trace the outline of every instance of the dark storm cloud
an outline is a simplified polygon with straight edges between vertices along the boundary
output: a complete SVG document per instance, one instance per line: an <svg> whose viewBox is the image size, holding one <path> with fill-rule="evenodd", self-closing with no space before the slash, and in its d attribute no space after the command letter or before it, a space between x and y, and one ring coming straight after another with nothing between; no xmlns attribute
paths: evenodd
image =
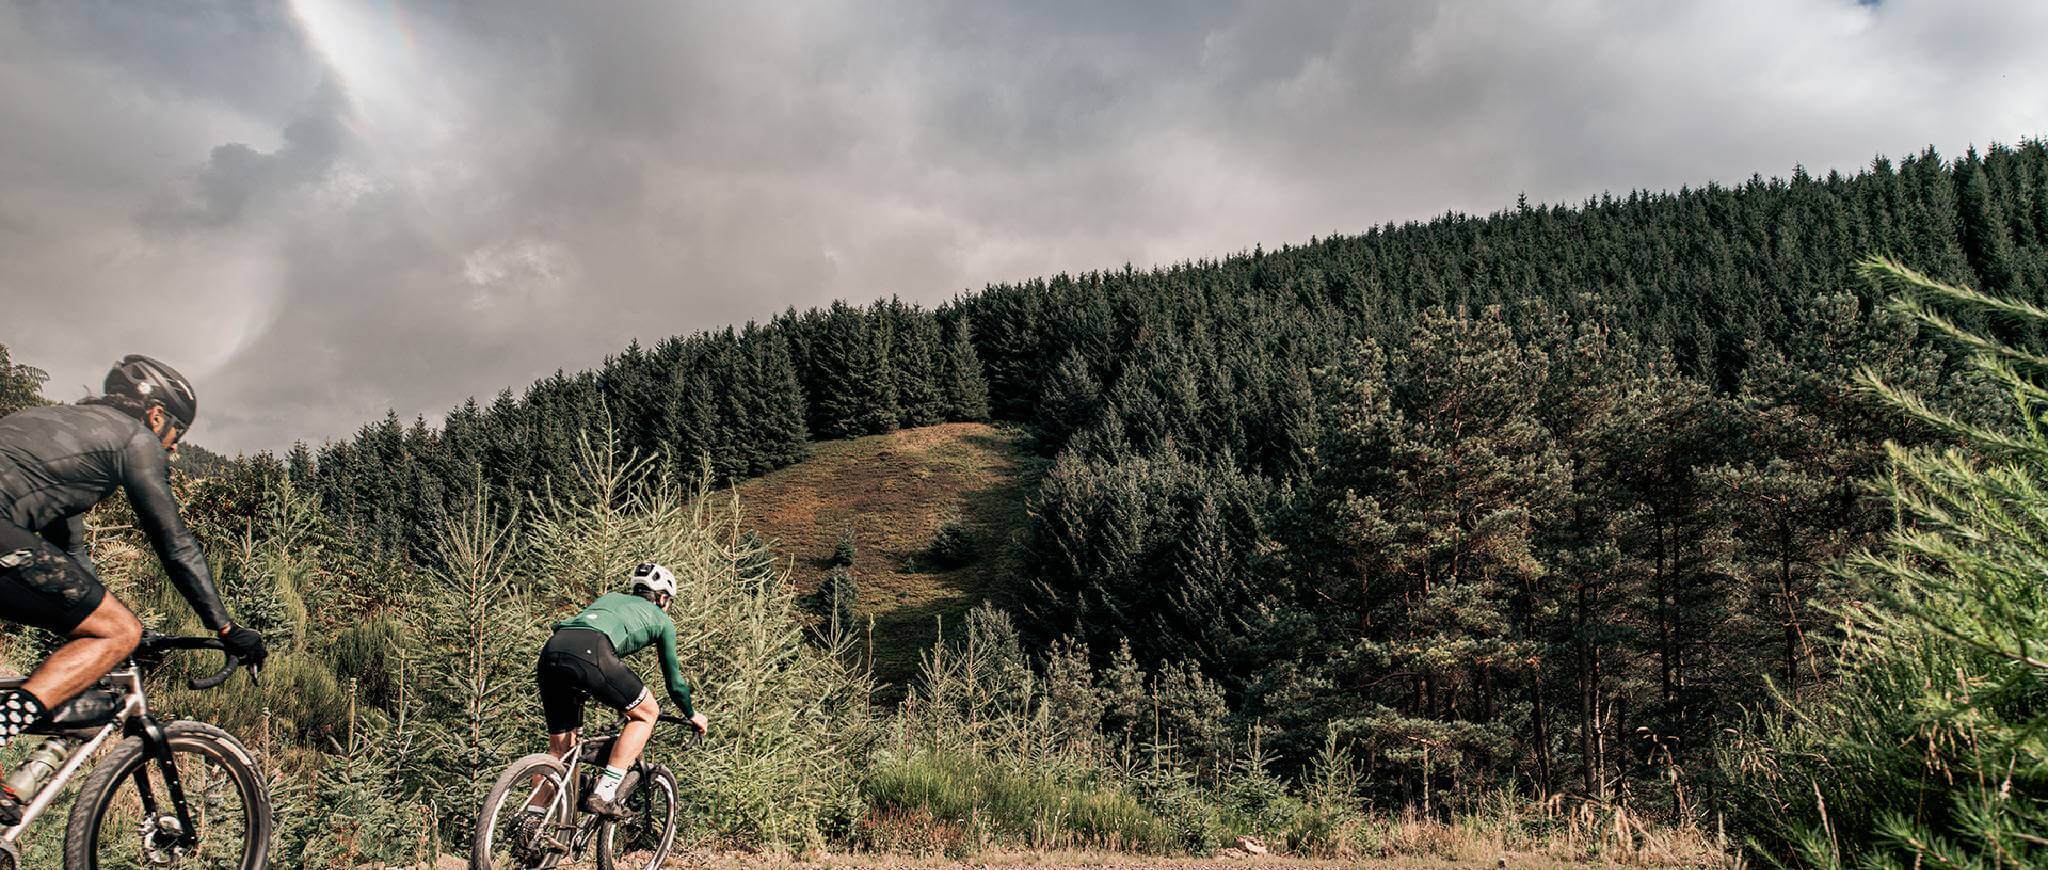
<svg viewBox="0 0 2048 870"><path fill-rule="evenodd" d="M251 200L260 196L289 194L293 189L323 179L343 153L348 135L344 121L346 105L338 90L330 86L322 89L300 117L283 127L281 146L269 154L239 142L216 146L188 186L173 191L144 211L140 218L147 224L162 227L193 225L220 227L239 221Z"/></svg>
<svg viewBox="0 0 2048 870"><path fill-rule="evenodd" d="M1809 169L1854 169L1876 153L2015 140L2048 129L2033 41L2048 22L2040 4L1851 3L1404 3L625 4L357 2L302 0L288 4L43 4L0 9L0 260L1 342L54 373L50 395L70 399L120 352L149 351L181 363L208 393L198 440L234 450L339 436L388 408L433 417L463 398L593 363L626 344L846 297L939 300L980 284L1056 271L1173 262L1460 209L1490 211L1522 194L1549 200Z"/></svg>

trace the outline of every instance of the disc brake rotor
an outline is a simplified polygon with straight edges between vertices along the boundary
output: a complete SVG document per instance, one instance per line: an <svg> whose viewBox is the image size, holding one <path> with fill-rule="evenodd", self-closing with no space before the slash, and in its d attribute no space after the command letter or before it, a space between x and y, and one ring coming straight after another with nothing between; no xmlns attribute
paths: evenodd
<svg viewBox="0 0 2048 870"><path fill-rule="evenodd" d="M144 819L139 826L144 857L151 865L170 866L184 856L184 850L178 843L184 832L182 825L174 815L159 814Z"/></svg>

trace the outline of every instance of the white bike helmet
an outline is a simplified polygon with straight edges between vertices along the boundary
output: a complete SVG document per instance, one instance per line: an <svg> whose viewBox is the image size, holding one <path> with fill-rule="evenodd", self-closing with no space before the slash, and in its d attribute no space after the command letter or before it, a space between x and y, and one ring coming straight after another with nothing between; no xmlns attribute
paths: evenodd
<svg viewBox="0 0 2048 870"><path fill-rule="evenodd" d="M651 562L643 562L634 568L632 574L632 587L635 591L648 590L667 594L672 597L676 594L677 586L673 573L662 565Z"/></svg>

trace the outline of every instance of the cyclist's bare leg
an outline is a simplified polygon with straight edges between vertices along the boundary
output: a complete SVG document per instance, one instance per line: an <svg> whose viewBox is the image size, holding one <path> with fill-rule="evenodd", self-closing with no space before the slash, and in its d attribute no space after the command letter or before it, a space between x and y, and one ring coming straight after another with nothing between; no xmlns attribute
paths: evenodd
<svg viewBox="0 0 2048 870"><path fill-rule="evenodd" d="M621 771L629 768L637 761L650 737L659 714L659 709L652 692L647 692L637 705L624 711L625 722L608 758L608 765Z"/></svg>
<svg viewBox="0 0 2048 870"><path fill-rule="evenodd" d="M567 754L576 744L578 734L577 730L555 734L549 734L548 753L559 759L565 758Z"/></svg>
<svg viewBox="0 0 2048 870"><path fill-rule="evenodd" d="M23 687L46 707L52 709L70 699L105 675L134 651L141 637L142 628L134 615L110 593L104 596L98 607L70 633L71 639L50 655L33 673Z"/></svg>
<svg viewBox="0 0 2048 870"><path fill-rule="evenodd" d="M558 759L563 759L576 744L578 735L577 730L559 733L550 733L548 740L548 753ZM530 782L535 789L530 798L529 808L537 806L543 807L554 799L554 786L542 776L537 774Z"/></svg>

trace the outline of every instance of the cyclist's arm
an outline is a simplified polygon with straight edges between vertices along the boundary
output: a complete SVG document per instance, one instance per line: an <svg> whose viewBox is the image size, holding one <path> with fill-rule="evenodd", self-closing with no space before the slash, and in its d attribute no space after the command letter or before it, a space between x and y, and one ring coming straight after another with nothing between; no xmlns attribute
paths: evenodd
<svg viewBox="0 0 2048 870"><path fill-rule="evenodd" d="M144 430L131 440L125 452L123 488L146 535L151 542L169 578L209 630L218 633L231 622L222 606L199 543L180 517L170 488L169 467L164 449Z"/></svg>
<svg viewBox="0 0 2048 870"><path fill-rule="evenodd" d="M97 580L96 570L91 559L84 527L84 519L82 515L53 522L41 530L42 538L66 553L82 571Z"/></svg>
<svg viewBox="0 0 2048 870"><path fill-rule="evenodd" d="M673 624L669 623L662 626L657 642L669 695L678 707L682 716L689 717L694 715L691 686L682 677L675 649L676 642Z"/></svg>

